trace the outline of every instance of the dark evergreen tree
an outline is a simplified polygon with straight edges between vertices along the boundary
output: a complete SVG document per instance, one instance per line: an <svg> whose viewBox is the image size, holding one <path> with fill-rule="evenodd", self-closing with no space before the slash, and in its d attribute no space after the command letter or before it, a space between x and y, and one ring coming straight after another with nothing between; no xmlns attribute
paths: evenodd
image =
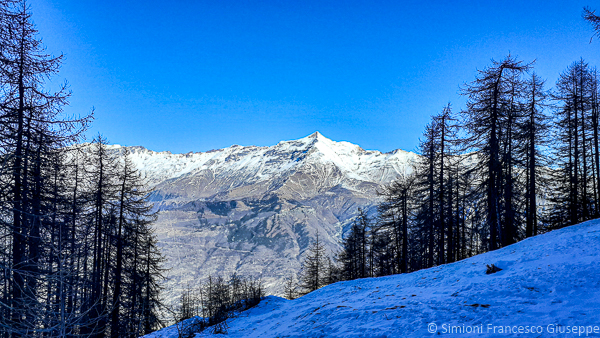
<svg viewBox="0 0 600 338"><path fill-rule="evenodd" d="M345 280L351 280L359 278L370 277L370 270L369 261L371 256L369 243L370 221L367 215L363 210L359 208L357 217L354 220L349 233L343 241L343 249L339 256L338 260L341 264L340 271L341 278Z"/></svg>
<svg viewBox="0 0 600 338"><path fill-rule="evenodd" d="M106 139L98 136L91 145L86 164L88 183L91 189L90 194L90 206L87 214L89 233L89 244L85 251L85 274L90 277L88 282L89 288L86 293L86 309L88 326L82 329L82 333L96 337L103 336L107 327L109 311L109 289L110 277L109 273L112 269L113 259L110 244L111 238L116 231L116 224L115 209L111 202L117 200L118 196L117 165L115 155L109 152Z"/></svg>
<svg viewBox="0 0 600 338"><path fill-rule="evenodd" d="M414 239L416 247L421 254L423 261L419 263L420 266L427 267L434 266L436 262L435 258L436 246L437 242L436 237L436 225L440 225L436 221L438 214L436 211L437 207L437 170L436 163L439 150L437 140L439 131L433 122L426 126L424 137L420 144L421 157L417 168L417 179L415 193L421 202L417 207L414 226L416 230Z"/></svg>
<svg viewBox="0 0 600 338"><path fill-rule="evenodd" d="M591 218L596 213L597 205L595 197L598 193L597 187L598 153L596 145L597 133L597 88L596 79L588 64L581 60L574 63L560 76L552 97L557 104L556 120L555 164L553 194L550 199L553 203L553 207L550 222L550 227L559 227L575 224Z"/></svg>
<svg viewBox="0 0 600 338"><path fill-rule="evenodd" d="M600 18L599 16L595 14L595 11L588 7L584 7L582 15L583 18L590 23L593 27L594 32L594 36L600 36ZM589 40L591 41L593 37Z"/></svg>
<svg viewBox="0 0 600 338"><path fill-rule="evenodd" d="M427 125L420 147L422 155L417 168L415 186L415 192L419 197L420 203L415 205L416 210L415 227L417 233L415 238L417 242L415 248L419 248L420 254L427 259L417 264L428 267L454 260L456 241L455 234L456 228L452 198L454 197L452 184L455 184L451 170L453 162L457 160L455 155L456 135L457 130L449 103L439 115L433 116L431 123Z"/></svg>
<svg viewBox="0 0 600 338"><path fill-rule="evenodd" d="M523 117L519 124L519 133L517 150L520 154L521 164L525 171L526 182L525 183L525 193L526 201L525 214L526 222L525 237L529 237L537 235L539 230L538 209L538 201L537 196L541 193L540 184L544 179L543 167L548 165L546 158L542 151L542 147L548 147L547 137L549 130L549 119L545 114L544 109L547 104L547 96L544 90L544 82L533 72L531 78L525 83L524 98Z"/></svg>
<svg viewBox="0 0 600 338"><path fill-rule="evenodd" d="M138 276L143 267L142 257L135 257L135 252L139 250L140 244L147 246L148 236L153 235L150 225L155 219L156 215L152 210L152 206L147 199L150 193L147 189L144 181L129 158L129 153L127 149L121 156L122 160L119 164L118 180L120 185L116 200L112 202L118 214L116 234L112 236L113 251L115 255L115 259L113 277L111 281L112 297L111 308L111 337L121 337L127 333L132 336L136 332L128 332L127 327L130 321L138 322L139 318L126 316L125 307L120 303L124 302L130 306L135 306L135 304L128 304L126 299L141 297L142 291L132 292L136 287L135 282L148 282ZM154 280L161 277L159 265L162 256L152 252L147 252L144 258L155 261L150 277ZM156 316L155 309L151 312L151 316Z"/></svg>
<svg viewBox="0 0 600 338"><path fill-rule="evenodd" d="M596 67L591 70L591 84L590 88L591 94L590 102L591 110L590 123L592 130L591 146L593 149L593 156L591 159L593 163L592 169L593 171L592 179L593 183L593 218L597 218L600 217L600 141L599 131L600 125L600 115L599 86L598 87L599 80Z"/></svg>
<svg viewBox="0 0 600 338"><path fill-rule="evenodd" d="M393 182L381 192L384 200L378 207L380 226L391 240L393 245L392 250L394 263L392 273L405 273L409 271L409 223L411 223L415 183L416 176L412 173L400 176L400 178Z"/></svg>
<svg viewBox="0 0 600 338"><path fill-rule="evenodd" d="M324 245L320 240L318 231L315 238L315 239L310 245L302 263L302 268L300 278L300 286L305 294L309 293L318 289L327 284L327 270L326 272L327 258L326 251Z"/></svg>
<svg viewBox="0 0 600 338"><path fill-rule="evenodd" d="M64 85L53 91L45 90L46 82L57 73L63 56L53 57L46 54L32 22L26 1L0 1L0 162L0 337L91 337L137 337L157 328L162 257L151 229L155 217L147 200L148 191L126 155L119 162L116 150L109 150L105 140L99 137L92 145L76 145L91 119L91 115L80 118L66 118L61 111L70 94Z"/></svg>
<svg viewBox="0 0 600 338"><path fill-rule="evenodd" d="M45 81L57 73L62 57L52 57L46 54L33 24L25 1L1 1L0 6L0 52L2 60L0 64L0 80L3 88L0 100L0 155L2 159L1 214L0 229L9 237L3 250L3 295L4 304L0 321L3 335L15 337L37 335L41 325L54 325L55 307L44 302L54 301L56 295L48 295L47 292L54 292L57 284L56 274L62 274L65 268L51 245L44 243L46 239L57 241L60 231L58 215L47 217L53 211L58 211L60 204L58 182L60 160L55 159L59 150L66 145L77 140L89 121L89 116L82 119L64 119L61 113L69 95L64 85L55 92L45 91ZM57 263L61 263L61 271L57 271ZM44 257L47 253L53 256Z"/></svg>
<svg viewBox="0 0 600 338"><path fill-rule="evenodd" d="M519 104L522 94L522 85L521 74L529 69L531 65L526 65L510 56L501 62L493 61L493 65L483 70L474 82L466 86L462 94L468 96L467 109L462 112L464 123L468 136L464 141L465 149L477 152L478 163L475 169L480 180L477 189L484 196L482 214L482 223L478 226L483 232L484 245L489 250L494 250L500 247L514 243L518 239L517 231L518 225L516 219L517 215L514 203L517 183L513 169L515 162L512 153L514 145L514 132L520 108Z"/></svg>
<svg viewBox="0 0 600 338"><path fill-rule="evenodd" d="M290 274L285 280L284 289L284 297L290 300L297 298L297 282L296 278L294 274Z"/></svg>
<svg viewBox="0 0 600 338"><path fill-rule="evenodd" d="M362 263L360 259L361 253L360 239L362 232L355 220L352 224L349 234L344 238L342 243L343 249L338 258L341 265L341 271L342 279L347 280L353 280L361 277Z"/></svg>

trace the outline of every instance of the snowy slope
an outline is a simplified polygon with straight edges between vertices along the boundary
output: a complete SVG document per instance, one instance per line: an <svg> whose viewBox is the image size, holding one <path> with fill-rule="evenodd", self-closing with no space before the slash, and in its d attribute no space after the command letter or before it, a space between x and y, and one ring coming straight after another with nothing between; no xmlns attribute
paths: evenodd
<svg viewBox="0 0 600 338"><path fill-rule="evenodd" d="M267 291L274 294L281 293L282 279L299 270L303 253L318 231L330 253L338 251L341 237L360 208L373 212L378 200L377 191L403 173L408 171L418 155L400 150L387 153L365 150L353 143L333 141L316 132L301 139L281 142L270 147L236 146L204 152L181 154L151 151L141 147L110 146L118 155L129 149L132 160L155 189L151 198L160 214L155 227L161 249L166 258L167 278L164 295L169 305L176 305L182 290L188 286L195 287L210 274L227 277L233 273L262 278Z"/></svg>
<svg viewBox="0 0 600 338"><path fill-rule="evenodd" d="M450 337L468 336L475 332L487 337L526 336L530 337L600 336L600 221L595 220L534 237L502 249L458 262L408 274L358 280L333 284L291 302L277 297L269 297L256 307L229 321L229 337L418 337L433 336L428 330ZM178 337L167 329L147 336L149 338L165 338ZM486 276L486 264L494 264L504 270ZM211 336L199 333L198 337Z"/></svg>

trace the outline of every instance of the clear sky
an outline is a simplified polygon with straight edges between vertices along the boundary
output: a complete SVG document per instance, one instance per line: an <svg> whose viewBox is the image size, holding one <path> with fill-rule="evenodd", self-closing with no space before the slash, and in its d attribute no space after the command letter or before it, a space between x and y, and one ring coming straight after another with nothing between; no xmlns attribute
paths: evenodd
<svg viewBox="0 0 600 338"><path fill-rule="evenodd" d="M600 9L600 3L587 1L511 1L376 1L334 1L150 0L30 0L33 17L49 53L67 55L57 81L68 81L73 94L67 114L84 114L95 106L95 122L87 134L92 136L100 132L112 143L143 146L153 150L178 152L205 151L234 145L273 145L279 141L300 138L319 131L328 138L356 143L367 149L386 151L396 149L415 150L429 117L451 101L455 110L463 108L465 99L459 95L459 86L474 79L478 70L490 65L490 59L502 60L509 52L527 62L536 60L535 69L552 87L560 73L570 64L582 57L592 65L600 66L600 40L589 41L593 30L581 17L582 8L587 5Z"/></svg>

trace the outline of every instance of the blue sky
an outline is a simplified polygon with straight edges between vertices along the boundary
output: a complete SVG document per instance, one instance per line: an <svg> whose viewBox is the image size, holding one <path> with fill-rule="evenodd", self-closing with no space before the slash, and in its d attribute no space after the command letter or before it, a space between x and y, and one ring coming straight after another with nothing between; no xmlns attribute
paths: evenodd
<svg viewBox="0 0 600 338"><path fill-rule="evenodd" d="M560 73L571 63L582 57L592 65L599 65L600 39L589 44L592 28L581 19L582 8L593 3L578 1L300 1L130 1L32 0L30 4L34 19L49 53L67 55L61 72L54 82L68 81L73 94L67 114L84 114L95 106L95 121L87 135L92 136L100 132L112 143L143 146L152 150L177 152L204 151L233 145L273 145L279 141L304 137L318 130L328 138L356 143L367 149L386 151L396 149L415 150L429 117L438 112L450 101L456 111L464 106L465 98L459 95L459 86L475 79L478 70L510 53L527 62L536 60L535 69L552 87Z"/></svg>

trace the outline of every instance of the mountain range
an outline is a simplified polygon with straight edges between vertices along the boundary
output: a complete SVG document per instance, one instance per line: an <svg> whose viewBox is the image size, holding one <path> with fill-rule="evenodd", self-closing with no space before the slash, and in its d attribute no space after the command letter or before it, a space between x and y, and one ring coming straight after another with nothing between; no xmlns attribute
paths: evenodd
<svg viewBox="0 0 600 338"><path fill-rule="evenodd" d="M404 173L412 171L411 164L417 160L417 154L400 150L385 153L365 150L353 143L333 141L316 132L302 139L280 142L273 146L266 147L234 145L228 148L183 154L156 152L140 147L111 146L112 151L122 154L127 149L132 160L154 190L150 198L159 214L155 228L161 250L166 259L165 301L175 306L183 289L193 289L210 275L227 277L234 273L245 276L261 277L267 294L283 294L283 279L300 271L302 256L317 234L331 256L340 251L342 238L360 208L373 215L380 197L378 191Z"/></svg>

